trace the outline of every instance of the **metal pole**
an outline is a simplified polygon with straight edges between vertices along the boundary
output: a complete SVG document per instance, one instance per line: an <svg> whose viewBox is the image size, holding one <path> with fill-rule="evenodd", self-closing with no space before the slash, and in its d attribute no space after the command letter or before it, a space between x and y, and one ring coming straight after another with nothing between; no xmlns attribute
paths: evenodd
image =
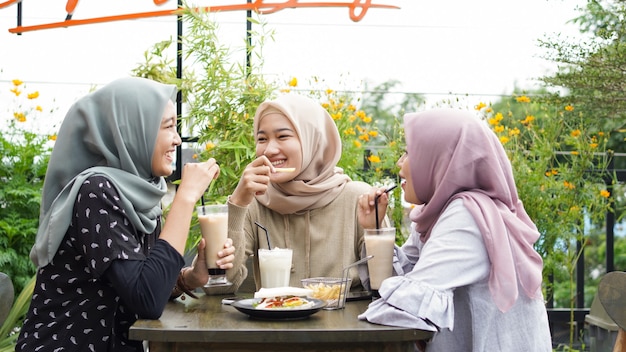
<svg viewBox="0 0 626 352"><path fill-rule="evenodd" d="M182 43L183 29L183 20L182 15L178 14L177 17L177 50L176 61L177 63L176 76L179 81L182 79L183 73ZM172 176L172 180L180 180L182 173L182 153L183 143L176 150L176 170ZM178 115L177 124L177 130L180 136L182 134L182 123L181 119L182 113L182 94L179 89L176 99L177 117ZM182 0L178 0L178 8L182 7Z"/></svg>

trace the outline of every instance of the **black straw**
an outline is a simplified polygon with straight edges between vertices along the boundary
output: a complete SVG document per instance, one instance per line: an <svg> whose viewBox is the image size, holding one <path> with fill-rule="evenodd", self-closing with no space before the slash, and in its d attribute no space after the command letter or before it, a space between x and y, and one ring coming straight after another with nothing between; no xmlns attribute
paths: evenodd
<svg viewBox="0 0 626 352"><path fill-rule="evenodd" d="M385 190L384 192L379 195L375 196L375 201L374 199L375 207L375 211L376 225L376 229L379 229L380 227L379 221L378 202L379 197L384 193L387 193L391 191L397 187L395 184Z"/></svg>
<svg viewBox="0 0 626 352"><path fill-rule="evenodd" d="M202 210L203 215L206 215L205 205L204 194L201 196L201 200Z"/></svg>
<svg viewBox="0 0 626 352"><path fill-rule="evenodd" d="M272 248L270 244L269 233L267 229L259 223L256 221L255 220L255 224L259 227L265 231L267 241L268 245L268 249L270 249L271 251Z"/></svg>

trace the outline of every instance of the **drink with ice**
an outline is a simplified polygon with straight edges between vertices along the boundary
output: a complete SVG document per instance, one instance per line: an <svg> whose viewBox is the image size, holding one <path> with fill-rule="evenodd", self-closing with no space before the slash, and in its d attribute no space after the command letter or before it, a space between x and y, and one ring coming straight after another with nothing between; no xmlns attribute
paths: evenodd
<svg viewBox="0 0 626 352"><path fill-rule="evenodd" d="M274 249L259 249L258 252L259 266L261 277L261 287L266 288L281 287L285 287L289 286L292 260L292 249L272 248Z"/></svg>

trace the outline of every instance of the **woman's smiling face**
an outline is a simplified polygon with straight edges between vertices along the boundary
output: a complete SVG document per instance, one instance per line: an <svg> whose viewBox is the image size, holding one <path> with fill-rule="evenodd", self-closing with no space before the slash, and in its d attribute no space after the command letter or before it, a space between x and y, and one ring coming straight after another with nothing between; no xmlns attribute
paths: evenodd
<svg viewBox="0 0 626 352"><path fill-rule="evenodd" d="M267 157L274 167L285 168L295 168L295 171L290 173L275 173L271 175L271 181L278 183L286 182L291 180L301 172L302 162L302 145L294 127L290 120L285 116L279 113L271 113L264 116L260 119L256 136L256 157L264 155Z"/></svg>

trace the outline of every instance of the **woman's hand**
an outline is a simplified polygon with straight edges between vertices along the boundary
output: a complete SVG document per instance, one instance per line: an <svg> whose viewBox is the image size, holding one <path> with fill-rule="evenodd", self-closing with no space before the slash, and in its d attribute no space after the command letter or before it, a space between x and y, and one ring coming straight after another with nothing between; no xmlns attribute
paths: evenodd
<svg viewBox="0 0 626 352"><path fill-rule="evenodd" d="M378 197L377 206L378 204L378 223L382 223L385 217L387 208L389 201L388 193L385 192L386 188L374 188L368 193L360 195L358 199L358 216L359 224L364 228L375 228L377 223L376 218L376 211L375 207L376 203L375 198Z"/></svg>
<svg viewBox="0 0 626 352"><path fill-rule="evenodd" d="M260 156L247 165L236 188L231 196L229 200L232 204L242 207L249 205L253 200L255 195L259 195L264 194L267 189L270 182L270 175L273 169L273 167L266 156Z"/></svg>
<svg viewBox="0 0 626 352"><path fill-rule="evenodd" d="M211 158L205 162L193 163L188 163L183 167L181 181L177 191L177 195L180 194L185 195L185 197L189 197L189 200L195 203L199 200L206 191L211 182L219 176L220 172L220 168L215 159Z"/></svg>
<svg viewBox="0 0 626 352"><path fill-rule="evenodd" d="M197 247L197 254L192 263L191 269L185 270L185 283L192 289L203 286L207 283L209 278L205 253L206 244L204 239L201 239ZM218 257L220 258L217 262L220 269L231 269L233 266L235 248L233 245L232 239L228 238L224 244L224 248L218 252Z"/></svg>

